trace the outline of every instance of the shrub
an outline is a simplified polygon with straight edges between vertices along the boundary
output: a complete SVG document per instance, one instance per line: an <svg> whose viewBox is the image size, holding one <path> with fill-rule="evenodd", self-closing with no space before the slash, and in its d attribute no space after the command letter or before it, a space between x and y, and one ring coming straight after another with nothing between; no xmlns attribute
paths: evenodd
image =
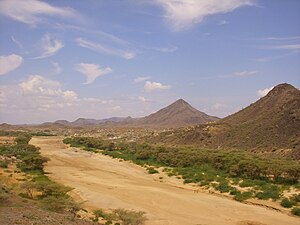
<svg viewBox="0 0 300 225"><path fill-rule="evenodd" d="M94 210L93 213L97 219L98 218L100 217L106 220L112 220L113 218L112 214L108 213L106 213L101 209L97 209L99 210Z"/></svg>
<svg viewBox="0 0 300 225"><path fill-rule="evenodd" d="M292 212L293 215L300 216L300 208L296 207L294 208L293 208L291 212Z"/></svg>
<svg viewBox="0 0 300 225"><path fill-rule="evenodd" d="M74 204L73 200L70 197L66 196L58 196L60 197L54 196L48 196L40 200L41 207L47 210L55 212L61 213L65 211L70 211L71 208L73 208Z"/></svg>
<svg viewBox="0 0 300 225"><path fill-rule="evenodd" d="M218 186L217 185L215 189L221 192L221 193L230 192L232 189L233 188L229 185L227 184L229 183L221 182Z"/></svg>
<svg viewBox="0 0 300 225"><path fill-rule="evenodd" d="M240 201L241 202L246 200L252 197L253 193L251 192L240 192L236 194L234 198L236 201Z"/></svg>
<svg viewBox="0 0 300 225"><path fill-rule="evenodd" d="M149 174L153 174L158 173L160 172L158 171L152 167L148 167L150 168L147 168Z"/></svg>
<svg viewBox="0 0 300 225"><path fill-rule="evenodd" d="M254 181L250 180L244 180L238 185L241 187L251 187L255 186L255 185Z"/></svg>
<svg viewBox="0 0 300 225"><path fill-rule="evenodd" d="M281 192L280 187L273 185L268 185L263 187L263 191L257 193L255 196L256 197L259 199L267 200L270 199L276 200L280 198Z"/></svg>
<svg viewBox="0 0 300 225"><path fill-rule="evenodd" d="M3 168L8 168L9 161L5 160L0 160L0 167Z"/></svg>
<svg viewBox="0 0 300 225"><path fill-rule="evenodd" d="M146 221L145 212L143 212L139 211L139 212L122 209L117 209L113 211L114 215L115 215L116 219L121 221L123 225L143 225L145 222Z"/></svg>
<svg viewBox="0 0 300 225"><path fill-rule="evenodd" d="M27 194L23 193L18 194L22 197L29 198L33 199L34 198L33 194L34 192L38 187L36 183L29 181L27 182L25 182L21 184L21 188L24 189L25 189L26 193Z"/></svg>
<svg viewBox="0 0 300 225"><path fill-rule="evenodd" d="M295 206L295 202L292 201L287 198L285 198L281 201L280 205L281 203L281 207L282 206L285 208L289 208L293 207L294 204Z"/></svg>
<svg viewBox="0 0 300 225"><path fill-rule="evenodd" d="M0 182L0 205L3 204L4 204L8 201L9 197L8 191L7 191L5 187L4 188Z"/></svg>
<svg viewBox="0 0 300 225"><path fill-rule="evenodd" d="M48 159L39 155L40 154L33 153L35 154L28 154L24 156L20 159L23 161L17 164L18 168L19 168L23 171L43 170L43 164L48 161Z"/></svg>
<svg viewBox="0 0 300 225"><path fill-rule="evenodd" d="M296 194L298 195L294 195L292 198L292 200L296 202L300 202L300 194Z"/></svg>

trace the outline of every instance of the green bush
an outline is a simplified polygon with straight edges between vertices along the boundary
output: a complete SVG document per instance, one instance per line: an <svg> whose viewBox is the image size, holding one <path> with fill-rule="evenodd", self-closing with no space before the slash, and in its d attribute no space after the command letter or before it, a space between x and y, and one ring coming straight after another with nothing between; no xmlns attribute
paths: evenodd
<svg viewBox="0 0 300 225"><path fill-rule="evenodd" d="M292 200L296 202L300 202L300 194L296 194L298 195L293 195Z"/></svg>
<svg viewBox="0 0 300 225"><path fill-rule="evenodd" d="M148 167L147 170L149 174L153 174L158 173L160 172L155 169L156 168L151 167Z"/></svg>
<svg viewBox="0 0 300 225"><path fill-rule="evenodd" d="M281 201L280 205L281 203L281 207L282 206L285 208L290 208L294 206L295 204L296 203L292 201L287 198L285 198Z"/></svg>
<svg viewBox="0 0 300 225"><path fill-rule="evenodd" d="M237 192L235 196L234 195L234 199L237 201L240 201L241 202L246 200L252 197L253 195L253 193L249 191L250 192Z"/></svg>
<svg viewBox="0 0 300 225"><path fill-rule="evenodd" d="M280 187L279 187L275 185L268 185L264 186L262 191L256 193L255 197L258 197L256 198L266 200L271 199L276 200L280 198L281 194L281 192Z"/></svg>
<svg viewBox="0 0 300 225"><path fill-rule="evenodd" d="M296 207L294 207L291 212L292 212L293 215L300 216L300 208Z"/></svg>
<svg viewBox="0 0 300 225"><path fill-rule="evenodd" d="M39 154L33 153L35 154L28 154L22 157L21 158L22 162L18 163L18 168L19 168L23 171L28 171L41 170L42 172L44 163L48 161L48 159L44 157L43 157Z"/></svg>
<svg viewBox="0 0 300 225"><path fill-rule="evenodd" d="M239 182L239 186L242 187L252 187L256 185L254 181L252 180L243 180L240 184Z"/></svg>
<svg viewBox="0 0 300 225"><path fill-rule="evenodd" d="M218 185L217 185L215 189L221 192L222 193L230 192L232 189L232 187L225 182L222 182Z"/></svg>

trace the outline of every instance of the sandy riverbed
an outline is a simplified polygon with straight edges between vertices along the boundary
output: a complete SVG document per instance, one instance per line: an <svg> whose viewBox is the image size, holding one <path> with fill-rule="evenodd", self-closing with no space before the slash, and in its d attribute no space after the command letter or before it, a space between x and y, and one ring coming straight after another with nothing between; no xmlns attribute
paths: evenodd
<svg viewBox="0 0 300 225"><path fill-rule="evenodd" d="M300 219L266 208L252 205L248 205L224 198L204 193L195 193L190 187L186 187L175 179L164 178L162 182L158 179L158 175L148 175L145 169L128 162L124 162L99 154L94 154L73 148L68 148L68 146L62 143L62 138L56 137L33 137L29 143L40 147L42 154L50 159L45 168L51 178L60 183L74 188L71 194L77 201L84 202L83 206L90 209L105 208L122 208L146 211L148 220L146 225L282 225L286 224L293 225L300 225Z"/></svg>

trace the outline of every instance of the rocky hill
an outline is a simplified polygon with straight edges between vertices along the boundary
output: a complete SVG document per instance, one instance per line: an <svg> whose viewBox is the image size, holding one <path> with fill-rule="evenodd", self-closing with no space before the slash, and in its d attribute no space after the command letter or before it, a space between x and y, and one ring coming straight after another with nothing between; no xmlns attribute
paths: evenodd
<svg viewBox="0 0 300 225"><path fill-rule="evenodd" d="M148 116L142 118L136 121L136 125L142 126L146 126L179 127L183 127L192 125L203 124L214 121L218 120L218 117L210 116L202 112L201 112L194 108L188 103L181 98L170 105Z"/></svg>
<svg viewBox="0 0 300 225"><path fill-rule="evenodd" d="M153 138L155 142L162 142L172 144L197 145L205 147L222 148L228 148L249 149L260 152L276 152L283 155L290 155L300 159L300 91L289 84L280 84L272 89L268 94L254 103L242 110L212 124L199 126L189 129L181 129L166 133L162 133L160 136Z"/></svg>

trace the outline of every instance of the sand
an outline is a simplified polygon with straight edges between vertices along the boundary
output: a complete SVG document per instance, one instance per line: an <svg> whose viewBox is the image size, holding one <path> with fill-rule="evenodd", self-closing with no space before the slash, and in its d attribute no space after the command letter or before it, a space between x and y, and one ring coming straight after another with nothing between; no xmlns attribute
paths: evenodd
<svg viewBox="0 0 300 225"><path fill-rule="evenodd" d="M182 184L174 178L164 178L162 182L157 177L161 175L151 175L143 168L129 162L125 162L106 156L99 154L91 153L74 148L70 148L66 145L62 143L62 138L58 137L33 137L29 143L40 147L42 155L48 157L50 160L45 167L45 170L52 179L60 183L75 188L70 193L77 201L82 202L84 207L88 209L92 209L103 208L107 209L124 208L145 211L148 219L146 225L262 225L300 225L300 219L277 211L258 206L241 203L225 198L205 193L194 193L190 186L186 186Z"/></svg>

